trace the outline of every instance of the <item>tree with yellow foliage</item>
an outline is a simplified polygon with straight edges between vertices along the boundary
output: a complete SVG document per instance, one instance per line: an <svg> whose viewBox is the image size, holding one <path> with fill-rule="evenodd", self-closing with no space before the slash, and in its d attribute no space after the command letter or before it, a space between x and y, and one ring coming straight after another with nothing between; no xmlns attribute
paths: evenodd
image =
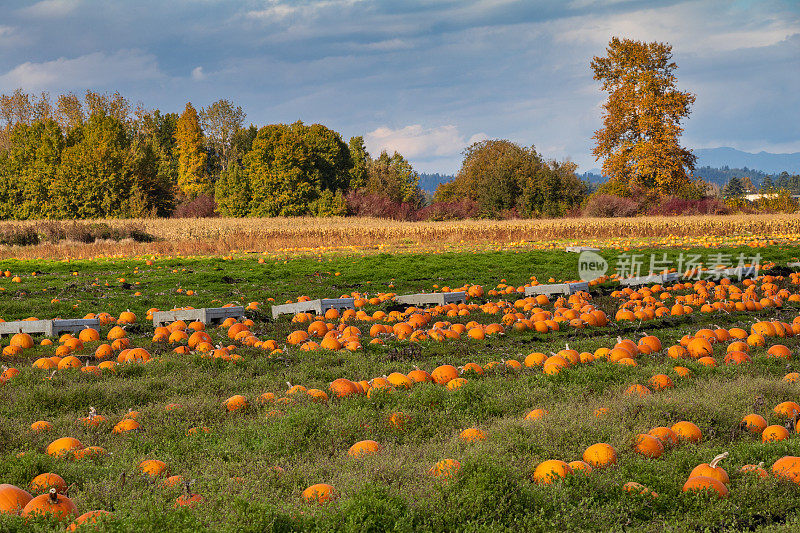
<svg viewBox="0 0 800 533"><path fill-rule="evenodd" d="M690 107L695 101L695 95L677 90L676 65L672 60L672 47L667 43L653 42L649 43L613 37L608 46L606 57L594 57L591 62L595 80L602 81L602 90L610 93L603 107L603 128L594 133L596 144L592 152L596 159L603 159L602 171L609 179L602 191L627 196L633 191L644 191L658 195L697 197L704 193L703 187L692 175L696 158L690 151L680 146L679 138L683 130L680 122L690 114Z"/></svg>
<svg viewBox="0 0 800 533"><path fill-rule="evenodd" d="M205 164L207 155L203 147L203 134L200 124L198 115L191 103L187 103L184 111L179 118L176 125L175 139L178 152L178 187L181 193L189 199L195 198L201 194L210 192L212 188L206 172Z"/></svg>

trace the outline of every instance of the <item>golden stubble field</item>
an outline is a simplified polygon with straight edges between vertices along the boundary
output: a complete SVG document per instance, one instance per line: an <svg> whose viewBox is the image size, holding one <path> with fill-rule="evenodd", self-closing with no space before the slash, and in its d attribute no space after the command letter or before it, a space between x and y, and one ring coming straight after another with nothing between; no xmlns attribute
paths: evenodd
<svg viewBox="0 0 800 533"><path fill-rule="evenodd" d="M485 251L495 249L547 249L572 244L583 244L619 248L649 246L689 246L752 245L775 243L793 244L800 242L800 214L759 214L746 215L614 218L610 219L585 218L518 220L476 220L425 222L410 222L354 217L344 218L279 217L271 218L135 219L110 219L78 222L82 224L103 223L115 228L133 224L139 226L158 240L149 243L103 241L87 244L68 242L21 247L0 246L0 258L88 258L101 256L176 255L221 255L252 252L276 256L288 256L338 252L352 253L461 251L468 250ZM4 225L39 226L44 221L0 222L0 230Z"/></svg>

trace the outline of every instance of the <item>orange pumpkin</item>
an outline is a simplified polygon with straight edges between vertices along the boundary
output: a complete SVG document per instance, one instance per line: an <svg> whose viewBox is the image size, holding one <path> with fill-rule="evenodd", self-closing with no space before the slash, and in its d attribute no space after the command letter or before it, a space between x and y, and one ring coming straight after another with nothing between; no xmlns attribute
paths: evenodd
<svg viewBox="0 0 800 533"><path fill-rule="evenodd" d="M51 488L49 493L38 496L32 499L25 507L22 512L22 516L52 515L60 520L64 520L74 515L78 514L76 506L71 499L66 496L57 493L55 488Z"/></svg>

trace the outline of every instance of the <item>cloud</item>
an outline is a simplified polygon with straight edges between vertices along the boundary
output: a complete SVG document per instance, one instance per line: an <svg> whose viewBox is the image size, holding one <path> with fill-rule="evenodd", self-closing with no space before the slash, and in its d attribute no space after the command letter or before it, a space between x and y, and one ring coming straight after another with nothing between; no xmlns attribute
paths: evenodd
<svg viewBox="0 0 800 533"><path fill-rule="evenodd" d="M677 50L705 55L747 48L775 45L800 31L800 24L797 15L776 16L768 11L753 14L745 19L740 19L741 14L730 7L730 3L716 0L704 2L688 2L682 4L628 12L623 17L616 13L601 15L595 13L561 19L558 24L565 30L555 34L556 42L572 42L603 46L614 36L650 41L665 41L673 43Z"/></svg>
<svg viewBox="0 0 800 533"><path fill-rule="evenodd" d="M78 6L78 0L43 0L28 7L21 9L20 12L25 15L36 17L48 18L55 17L62 17L74 11Z"/></svg>
<svg viewBox="0 0 800 533"><path fill-rule="evenodd" d="M197 66L192 70L191 74L191 78L196 81L200 81L206 79L207 75L204 73L203 68L202 66Z"/></svg>
<svg viewBox="0 0 800 533"><path fill-rule="evenodd" d="M12 44L15 39L16 30L13 26L0 25L0 46L5 45Z"/></svg>
<svg viewBox="0 0 800 533"><path fill-rule="evenodd" d="M589 60L603 53L612 34L672 43L679 87L698 95L692 114L685 122L684 144L709 146L715 143L757 151L779 146L792 147L800 136L799 105L797 51L800 41L800 5L794 0L664 0L657 2L622 0L257 0L234 2L221 0L133 1L0 0L0 92L20 87L55 91L118 90L129 98L166 111L181 110L187 100L204 104L227 97L243 107L255 125L282 122L322 123L348 136L365 135L371 152L400 150L417 169L445 172L457 171L463 148L486 135L541 149L546 157L569 157L586 168L598 166L590 155L593 132L601 126L600 105L606 96L592 79Z"/></svg>
<svg viewBox="0 0 800 533"><path fill-rule="evenodd" d="M388 127L380 127L366 134L365 143L369 152L376 154L382 151L392 152L397 151L407 158L425 159L443 157L452 157L458 154L466 147L473 142L488 138L484 133L476 133L467 140L459 131L458 127L454 125L447 125L434 128L424 128L419 123L398 129L392 129Z"/></svg>
<svg viewBox="0 0 800 533"><path fill-rule="evenodd" d="M62 88L70 89L78 87L85 88L95 88L108 87L117 90L124 85L137 82L155 80L162 77L157 65L155 57L137 50L123 50L110 54L97 52L73 58L60 58L39 63L27 62L18 65L0 77L0 88L7 90L21 87L30 90Z"/></svg>
<svg viewBox="0 0 800 533"><path fill-rule="evenodd" d="M246 17L253 19L260 19L258 20L273 22L282 20L292 15L298 11L298 7L280 4L278 4L259 10L254 10L246 13Z"/></svg>

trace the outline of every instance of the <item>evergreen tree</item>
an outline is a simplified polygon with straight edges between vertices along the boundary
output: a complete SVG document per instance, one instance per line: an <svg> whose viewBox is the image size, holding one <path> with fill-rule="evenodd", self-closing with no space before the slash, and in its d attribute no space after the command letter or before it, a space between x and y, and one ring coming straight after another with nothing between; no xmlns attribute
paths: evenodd
<svg viewBox="0 0 800 533"><path fill-rule="evenodd" d="M744 189L742 185L742 181L737 177L733 176L728 182L723 189L722 194L726 198L738 198L744 196Z"/></svg>

